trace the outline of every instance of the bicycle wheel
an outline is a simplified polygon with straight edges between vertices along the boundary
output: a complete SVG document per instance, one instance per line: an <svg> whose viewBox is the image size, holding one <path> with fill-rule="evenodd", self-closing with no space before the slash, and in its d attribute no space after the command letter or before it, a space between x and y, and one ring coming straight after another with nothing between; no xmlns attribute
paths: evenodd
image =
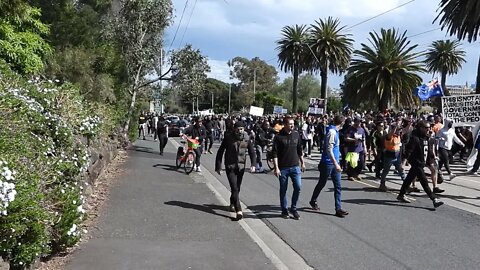
<svg viewBox="0 0 480 270"><path fill-rule="evenodd" d="M193 171L195 163L196 156L194 152L192 151L188 151L185 157L184 167L186 174L190 174Z"/></svg>
<svg viewBox="0 0 480 270"><path fill-rule="evenodd" d="M179 148L178 148L176 156L176 165L177 169L180 168L183 162L183 149Z"/></svg>

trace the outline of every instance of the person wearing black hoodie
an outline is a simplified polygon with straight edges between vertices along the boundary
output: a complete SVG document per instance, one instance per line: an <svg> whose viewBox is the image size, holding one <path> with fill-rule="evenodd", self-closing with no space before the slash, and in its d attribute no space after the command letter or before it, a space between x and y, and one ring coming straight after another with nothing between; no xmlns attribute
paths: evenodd
<svg viewBox="0 0 480 270"><path fill-rule="evenodd" d="M243 215L239 199L240 188L245 170L246 158L247 151L250 157L251 166L250 171L255 173L255 167L254 165L256 160L254 147L252 142L249 138L249 136L245 131L245 124L243 121L239 121L234 124L234 131L227 132L217 152L215 166L215 171L221 176L221 168L222 158L224 155L225 165L225 169L231 190L230 203L230 211L235 211L237 220L243 219Z"/></svg>
<svg viewBox="0 0 480 270"><path fill-rule="evenodd" d="M428 132L431 127L429 123L423 120L422 120L417 123L417 128L412 131L412 135L405 149L405 156L410 164L411 167L402 185L399 195L397 196L397 200L406 203L411 203L405 196L408 188L415 177L418 179L426 193L433 202L435 208L445 204L437 198L435 198L432 191L429 186L427 178L424 169L426 165L427 154L432 146L429 142Z"/></svg>

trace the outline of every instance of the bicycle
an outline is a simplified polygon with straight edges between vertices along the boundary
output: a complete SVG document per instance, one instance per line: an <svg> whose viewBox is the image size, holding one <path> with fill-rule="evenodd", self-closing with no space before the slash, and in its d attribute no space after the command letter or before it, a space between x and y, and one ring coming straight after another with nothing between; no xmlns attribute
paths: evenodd
<svg viewBox="0 0 480 270"><path fill-rule="evenodd" d="M199 147L199 143L198 139L191 139L184 135L182 138L187 140L186 141L181 141L182 145L183 144L187 143L187 149L185 152L183 146L181 146L177 149L176 162L177 169L184 165L184 169L186 174L190 174L193 170L195 166L196 155L194 150L198 148Z"/></svg>
<svg viewBox="0 0 480 270"><path fill-rule="evenodd" d="M270 140L267 145L266 148L266 161L268 166L270 170L273 170L274 168L273 153L272 155L273 142L274 141Z"/></svg>

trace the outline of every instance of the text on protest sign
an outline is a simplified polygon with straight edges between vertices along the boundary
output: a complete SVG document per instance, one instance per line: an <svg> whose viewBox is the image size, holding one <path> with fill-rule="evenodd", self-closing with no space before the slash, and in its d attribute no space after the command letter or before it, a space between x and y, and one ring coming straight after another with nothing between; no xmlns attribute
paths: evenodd
<svg viewBox="0 0 480 270"><path fill-rule="evenodd" d="M446 118L451 119L456 126L463 125L468 125L475 124L480 122L480 93L475 95L470 95L448 96L442 97L442 101L443 115Z"/></svg>

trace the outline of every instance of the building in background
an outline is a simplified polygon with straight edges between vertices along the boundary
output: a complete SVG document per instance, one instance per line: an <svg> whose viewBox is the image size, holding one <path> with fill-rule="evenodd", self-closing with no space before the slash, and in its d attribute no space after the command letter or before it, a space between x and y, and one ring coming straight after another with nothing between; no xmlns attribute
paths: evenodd
<svg viewBox="0 0 480 270"><path fill-rule="evenodd" d="M475 94L474 88L469 87L466 85L448 85L446 86L452 96L457 95L466 95Z"/></svg>

